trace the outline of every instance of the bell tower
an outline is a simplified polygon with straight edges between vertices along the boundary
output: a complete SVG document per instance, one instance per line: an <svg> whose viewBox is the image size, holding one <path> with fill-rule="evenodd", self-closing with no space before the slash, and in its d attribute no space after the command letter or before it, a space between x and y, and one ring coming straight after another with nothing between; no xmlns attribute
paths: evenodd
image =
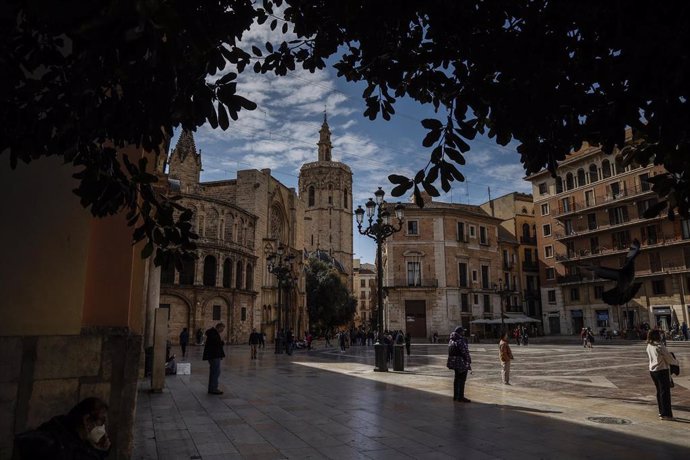
<svg viewBox="0 0 690 460"><path fill-rule="evenodd" d="M343 163L332 160L331 132L324 112L324 119L319 134L317 161L304 164L300 170L299 181L299 194L306 204L305 217L305 250L312 252L318 249L325 252L338 261L344 270L348 280L348 289L352 290L353 241L352 174L350 167Z"/></svg>

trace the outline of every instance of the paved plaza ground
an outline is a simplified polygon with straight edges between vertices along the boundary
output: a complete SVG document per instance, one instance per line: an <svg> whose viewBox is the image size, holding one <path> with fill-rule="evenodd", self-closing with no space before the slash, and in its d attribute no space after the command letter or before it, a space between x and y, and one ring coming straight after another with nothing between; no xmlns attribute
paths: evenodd
<svg viewBox="0 0 690 460"><path fill-rule="evenodd" d="M545 338L526 347L513 346L514 359L510 386L501 385L496 343L470 344L474 372L468 379L466 394L472 403L452 402L452 372L446 368L446 344L412 344L412 355L406 359L404 372L373 372L373 347L351 347L345 352L318 344L317 350L275 355L269 346L253 361L249 359L249 346L228 346L222 366L221 386L226 392L221 397L207 394L208 365L201 358L201 347L192 347L189 358L193 375L167 377L163 394L149 394L147 380L140 383L135 428L134 459L279 459L283 458L378 459L418 458L423 459L573 459L577 458L618 459L677 459L690 457L690 342L669 342L669 347L681 361L681 376L674 378L673 405L676 421L659 421L643 342L613 341L597 342L594 350L586 350L573 339L556 341Z"/></svg>

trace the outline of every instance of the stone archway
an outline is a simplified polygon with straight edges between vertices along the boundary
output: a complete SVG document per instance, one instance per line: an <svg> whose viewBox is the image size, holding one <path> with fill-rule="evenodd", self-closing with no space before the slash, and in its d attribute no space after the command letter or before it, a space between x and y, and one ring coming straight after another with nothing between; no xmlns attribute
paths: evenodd
<svg viewBox="0 0 690 460"><path fill-rule="evenodd" d="M167 293L161 293L159 304L162 308L169 308L168 339L174 344L179 344L179 335L184 327L188 328L192 337L193 333L190 322L191 302L183 296L177 294Z"/></svg>

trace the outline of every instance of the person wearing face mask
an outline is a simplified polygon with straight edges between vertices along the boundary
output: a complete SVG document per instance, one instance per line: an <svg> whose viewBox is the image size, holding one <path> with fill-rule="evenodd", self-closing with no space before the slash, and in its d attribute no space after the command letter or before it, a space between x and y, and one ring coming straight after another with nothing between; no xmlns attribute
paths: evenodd
<svg viewBox="0 0 690 460"><path fill-rule="evenodd" d="M106 430L108 405L99 398L90 397L85 399L72 408L67 414L54 417L34 430L19 434L15 438L15 453L19 459L34 460L101 460L107 457L111 444Z"/></svg>

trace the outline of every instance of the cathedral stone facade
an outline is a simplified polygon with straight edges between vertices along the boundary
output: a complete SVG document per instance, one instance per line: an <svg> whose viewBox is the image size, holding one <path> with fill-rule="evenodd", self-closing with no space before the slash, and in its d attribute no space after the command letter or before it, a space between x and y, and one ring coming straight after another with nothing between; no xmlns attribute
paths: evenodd
<svg viewBox="0 0 690 460"><path fill-rule="evenodd" d="M352 171L346 164L332 160L332 151L331 134L325 115L318 144L318 161L304 164L300 170L299 183L300 196L306 204L305 217L305 248L310 252L318 250L325 251L341 264L347 277L347 288L352 292L353 284L353 223L352 200Z"/></svg>
<svg viewBox="0 0 690 460"><path fill-rule="evenodd" d="M199 236L196 260L187 264L179 271L172 267L162 267L160 306L169 309L169 339L175 344L181 330L186 327L193 333L199 329L205 330L219 321L227 323L225 340L231 343L245 343L252 328L265 332L268 338L273 338L279 328L290 328L296 336L302 336L308 328L303 255L320 249L339 262L352 287L352 173L348 166L331 160L330 130L324 118L318 145L318 161L303 165L299 178L300 194L281 183L271 175L270 169L238 171L236 179L207 182L200 182L202 155L197 150L191 133L183 132L169 158L161 158L157 167L163 172L167 164L169 181L177 190L170 193L181 195L180 203L194 212L193 229ZM278 295L277 277L268 271L267 260L269 255L277 252L279 246L283 247L286 255L291 255L293 282Z"/></svg>

